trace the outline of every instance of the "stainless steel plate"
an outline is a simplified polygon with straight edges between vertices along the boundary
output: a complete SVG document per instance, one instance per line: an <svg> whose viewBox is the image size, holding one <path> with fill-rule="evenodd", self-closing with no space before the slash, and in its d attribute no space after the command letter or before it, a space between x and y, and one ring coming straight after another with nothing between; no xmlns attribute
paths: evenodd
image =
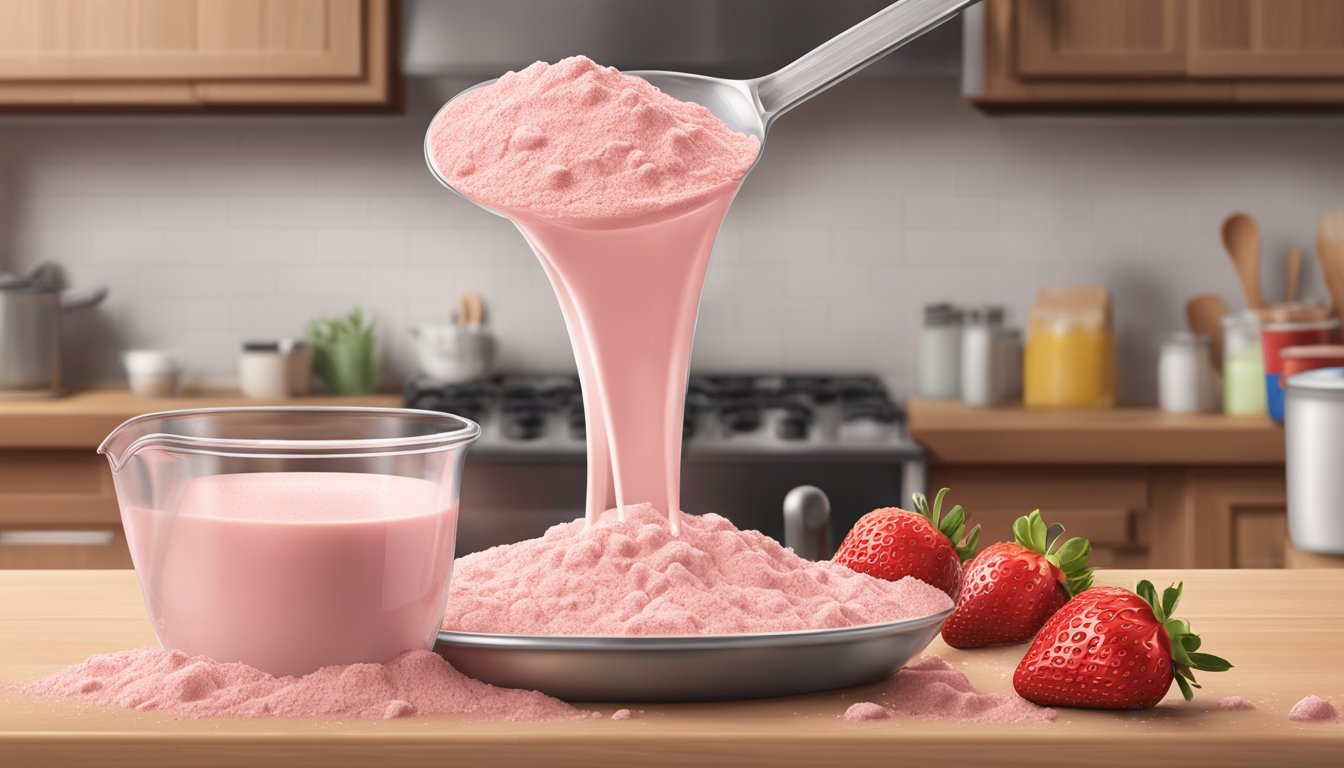
<svg viewBox="0 0 1344 768"><path fill-rule="evenodd" d="M642 637L519 636L450 631L439 631L435 650L462 673L499 686L538 690L564 700L598 702L670 702L715 701L773 697L825 691L877 681L897 671L932 641L952 609L938 614L897 622L838 629L776 633L708 636Z"/></svg>

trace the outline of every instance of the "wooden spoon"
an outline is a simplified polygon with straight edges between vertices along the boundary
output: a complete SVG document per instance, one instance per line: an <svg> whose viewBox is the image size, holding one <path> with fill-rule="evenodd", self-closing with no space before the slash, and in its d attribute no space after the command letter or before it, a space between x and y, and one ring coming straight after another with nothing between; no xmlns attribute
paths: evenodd
<svg viewBox="0 0 1344 768"><path fill-rule="evenodd" d="M1261 240L1258 227L1253 219L1245 213L1234 213L1223 222L1221 229L1222 242L1230 257L1239 278L1247 306L1251 308L1259 308L1261 304L1259 284L1259 262L1261 246Z"/></svg>
<svg viewBox="0 0 1344 768"><path fill-rule="evenodd" d="M1221 366L1222 342L1222 319L1228 312L1224 300L1216 294L1206 293L1194 296L1186 302L1186 316L1189 329L1192 333L1211 338L1213 359L1215 366Z"/></svg>
<svg viewBox="0 0 1344 768"><path fill-rule="evenodd" d="M1344 209L1334 209L1327 212L1322 218L1318 228L1317 255L1323 278L1329 291L1336 314L1344 312Z"/></svg>
<svg viewBox="0 0 1344 768"><path fill-rule="evenodd" d="M1292 247L1287 256L1286 267L1286 303L1292 303L1297 300L1303 259L1301 249Z"/></svg>
<svg viewBox="0 0 1344 768"><path fill-rule="evenodd" d="M481 326L483 322L483 304L479 295L473 292L467 292L460 297L459 302L458 322L462 326L469 328L475 328Z"/></svg>

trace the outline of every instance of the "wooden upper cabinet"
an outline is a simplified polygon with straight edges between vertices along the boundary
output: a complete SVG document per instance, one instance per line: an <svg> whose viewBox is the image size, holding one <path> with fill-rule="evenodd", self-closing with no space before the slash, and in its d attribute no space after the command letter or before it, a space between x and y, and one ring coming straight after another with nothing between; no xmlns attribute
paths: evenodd
<svg viewBox="0 0 1344 768"><path fill-rule="evenodd" d="M1323 78L1344 79L1344 0L1190 0L1191 31L1188 70L1192 76L1249 79L1276 78Z"/></svg>
<svg viewBox="0 0 1344 768"><path fill-rule="evenodd" d="M391 0L0 0L0 105L103 106L319 105L387 106L393 97Z"/></svg>
<svg viewBox="0 0 1344 768"><path fill-rule="evenodd" d="M1188 106L1344 107L1344 0L986 0L965 12L968 28L966 91L970 99L987 106Z"/></svg>
<svg viewBox="0 0 1344 768"><path fill-rule="evenodd" d="M1017 25L1017 69L1023 76L1076 77L1110 76L1121 77L1180 76L1184 74L1186 59L1186 25L1185 0L1021 0Z"/></svg>

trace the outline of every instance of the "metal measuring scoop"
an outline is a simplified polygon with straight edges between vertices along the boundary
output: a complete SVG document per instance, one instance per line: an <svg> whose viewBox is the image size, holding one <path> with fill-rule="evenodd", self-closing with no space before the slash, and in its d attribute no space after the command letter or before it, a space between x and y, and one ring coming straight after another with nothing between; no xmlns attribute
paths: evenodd
<svg viewBox="0 0 1344 768"><path fill-rule="evenodd" d="M703 105L735 131L754 136L764 145L768 129L779 116L920 36L954 17L960 10L979 0L899 0L826 42L774 73L750 80L724 79L686 73L648 70L625 72L646 80L674 98ZM431 172L450 190L451 185L434 166L430 142L430 133L427 129L425 140L425 153ZM454 100L467 92L493 83L493 79L464 90Z"/></svg>

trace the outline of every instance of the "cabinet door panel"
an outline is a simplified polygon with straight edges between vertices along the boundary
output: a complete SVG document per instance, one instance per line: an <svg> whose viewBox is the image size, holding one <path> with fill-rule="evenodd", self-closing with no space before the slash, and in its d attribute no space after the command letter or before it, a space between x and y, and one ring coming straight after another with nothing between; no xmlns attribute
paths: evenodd
<svg viewBox="0 0 1344 768"><path fill-rule="evenodd" d="M1074 78L1082 77L1171 78L1184 76L1186 61L1186 0L1017 0L1017 70L1022 77Z"/></svg>
<svg viewBox="0 0 1344 768"><path fill-rule="evenodd" d="M1344 78L1344 0L1190 0L1191 30L1189 73L1194 77L1239 78Z"/></svg>
<svg viewBox="0 0 1344 768"><path fill-rule="evenodd" d="M355 78L363 73L363 0L0 0L0 80L23 82L73 80L131 80L140 81L234 79Z"/></svg>

